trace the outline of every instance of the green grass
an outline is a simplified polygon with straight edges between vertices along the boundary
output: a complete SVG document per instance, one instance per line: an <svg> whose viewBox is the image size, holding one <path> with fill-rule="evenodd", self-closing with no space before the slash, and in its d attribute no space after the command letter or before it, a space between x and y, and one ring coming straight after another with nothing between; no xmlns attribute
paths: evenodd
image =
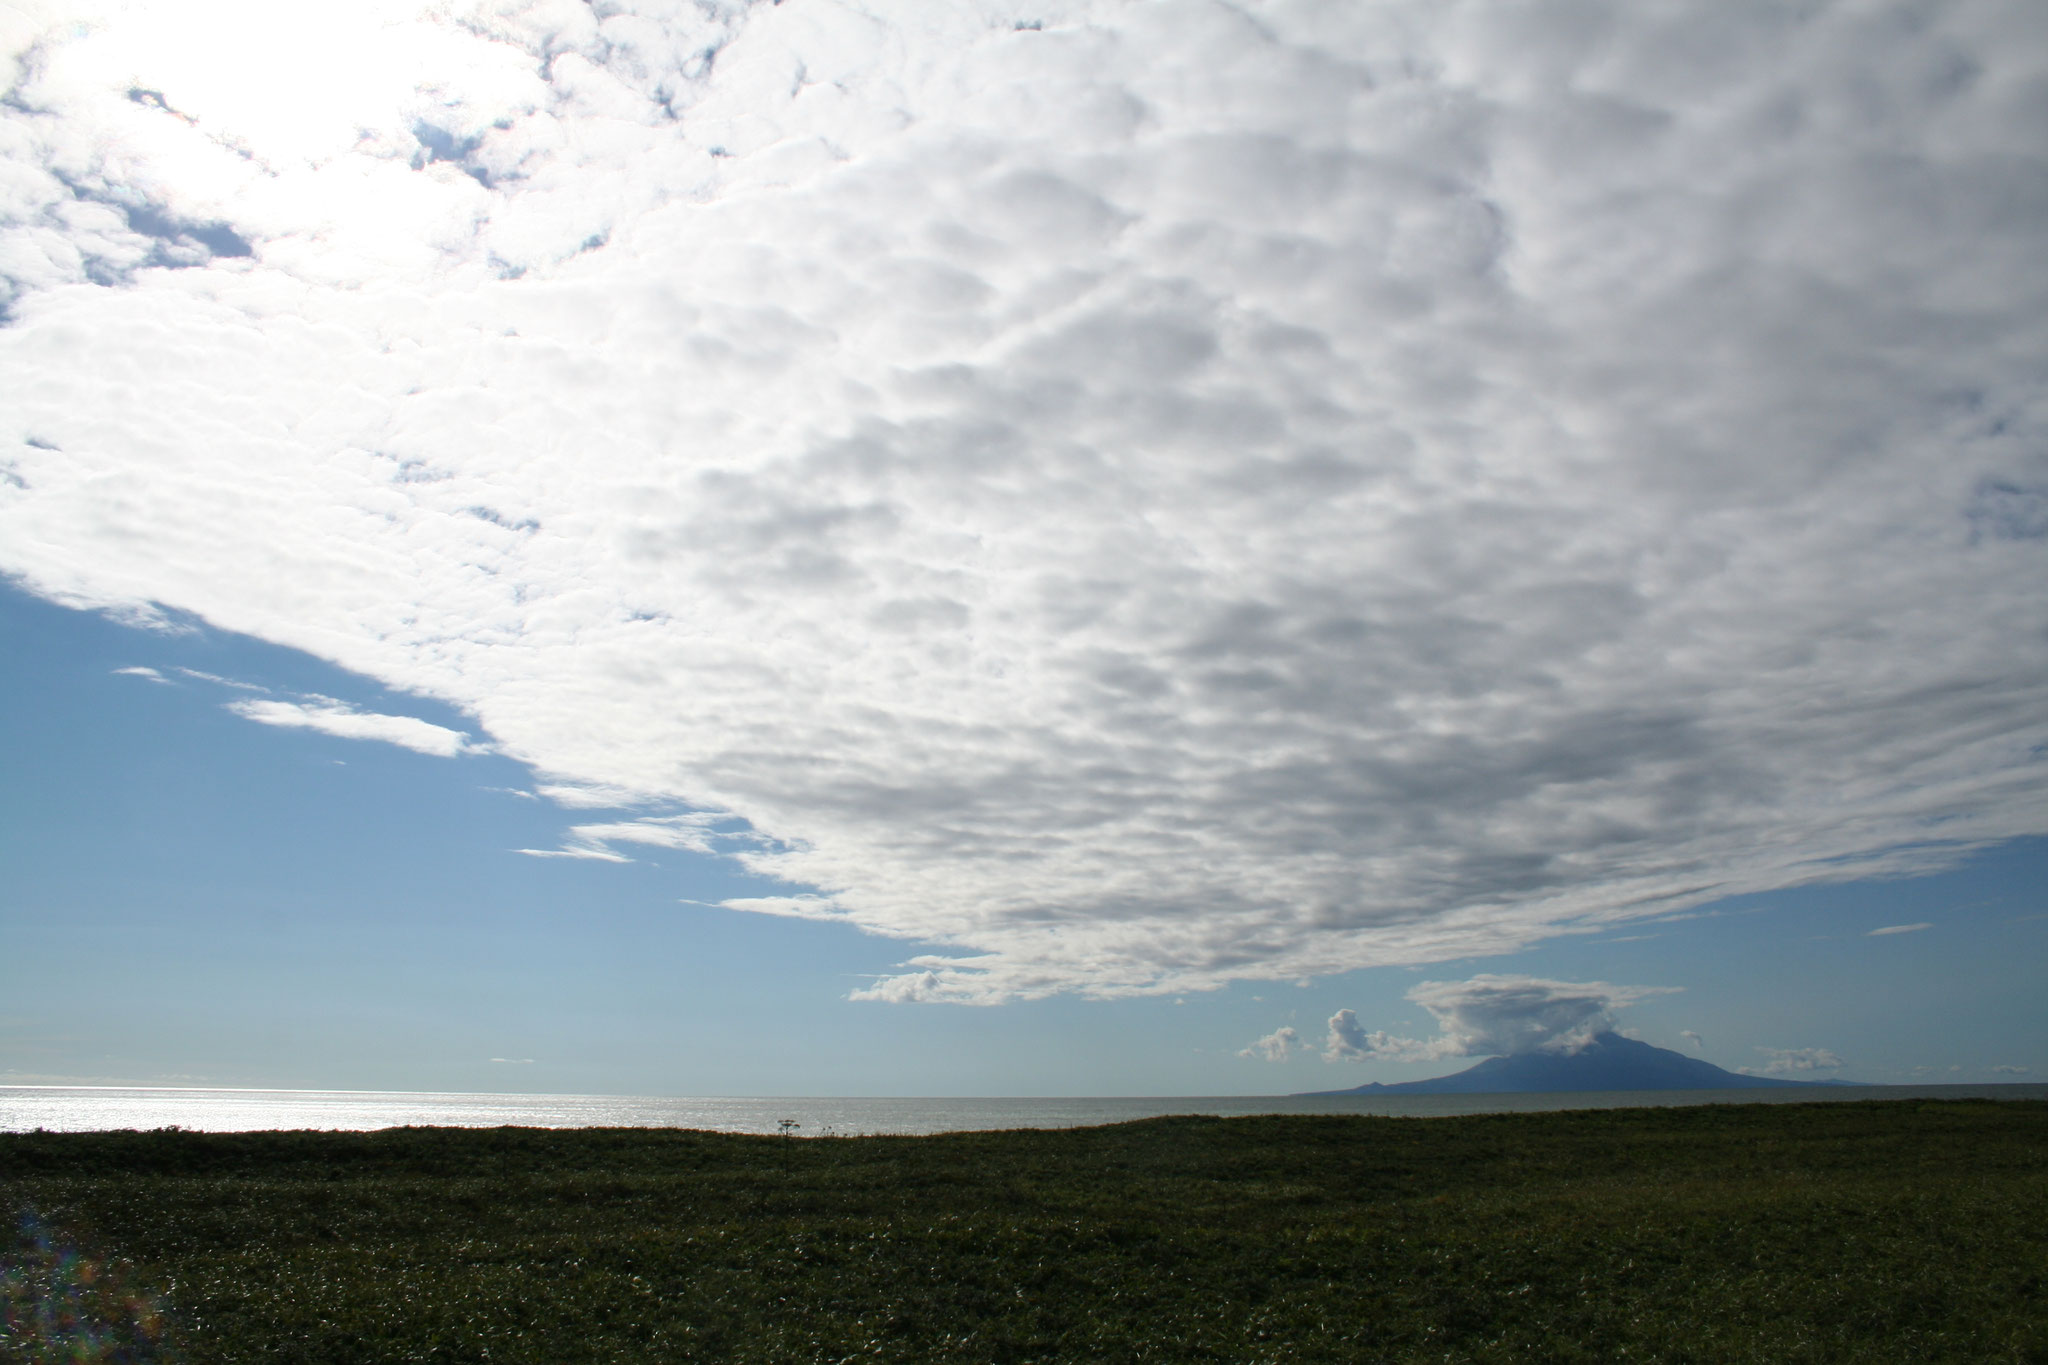
<svg viewBox="0 0 2048 1365"><path fill-rule="evenodd" d="M161 1343L140 1328L71 1354L20 1310L0 1360L179 1359L191 1362L580 1361L2048 1361L2048 1102L1864 1102L1622 1110L1426 1119L1350 1117L1172 1118L1083 1130L804 1140L656 1130L398 1130L368 1134L33 1134L0 1136L0 1205L38 1220L7 1259L15 1298L53 1293L56 1260L96 1268L112 1313L162 1311Z"/></svg>

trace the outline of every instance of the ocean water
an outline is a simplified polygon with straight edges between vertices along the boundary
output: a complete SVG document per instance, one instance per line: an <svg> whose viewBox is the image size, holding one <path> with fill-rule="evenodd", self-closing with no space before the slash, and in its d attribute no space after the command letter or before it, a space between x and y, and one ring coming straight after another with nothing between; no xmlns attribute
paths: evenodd
<svg viewBox="0 0 2048 1365"><path fill-rule="evenodd" d="M1840 1086L1761 1090L1612 1092L1427 1096L1042 1098L696 1098L241 1089L0 1086L0 1131L93 1131L174 1127L213 1132L268 1130L371 1130L403 1126L664 1127L772 1135L791 1119L795 1136L922 1135L954 1131L1091 1126L1167 1115L1354 1114L1425 1117L1467 1114L1727 1103L1843 1102L1906 1098L2048 1099L2048 1085L2030 1085Z"/></svg>

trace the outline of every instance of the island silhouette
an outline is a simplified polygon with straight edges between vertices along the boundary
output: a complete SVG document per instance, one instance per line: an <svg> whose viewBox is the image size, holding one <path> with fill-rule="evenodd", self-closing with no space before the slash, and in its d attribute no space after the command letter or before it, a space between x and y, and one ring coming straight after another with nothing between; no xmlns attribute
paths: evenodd
<svg viewBox="0 0 2048 1365"><path fill-rule="evenodd" d="M1463 1071L1441 1077L1389 1084L1375 1082L1344 1089L1303 1093L1312 1096L1397 1093L1414 1094L1456 1094L1544 1092L1751 1089L1854 1084L1837 1080L1804 1081L1762 1077L1729 1071L1711 1063L1607 1031L1598 1034L1576 1051L1537 1051L1488 1058Z"/></svg>

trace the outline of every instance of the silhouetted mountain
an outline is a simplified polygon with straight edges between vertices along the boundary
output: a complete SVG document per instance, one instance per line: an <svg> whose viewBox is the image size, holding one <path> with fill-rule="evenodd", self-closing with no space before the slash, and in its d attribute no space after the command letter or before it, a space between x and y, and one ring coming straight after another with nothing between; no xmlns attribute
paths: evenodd
<svg viewBox="0 0 2048 1365"><path fill-rule="evenodd" d="M1309 1093L1321 1095L1396 1093L1425 1094L1767 1088L1821 1084L1840 1085L1839 1081L1793 1081L1738 1074L1695 1058L1605 1031L1576 1053L1534 1053L1490 1058L1454 1075L1392 1084L1370 1083L1349 1089Z"/></svg>

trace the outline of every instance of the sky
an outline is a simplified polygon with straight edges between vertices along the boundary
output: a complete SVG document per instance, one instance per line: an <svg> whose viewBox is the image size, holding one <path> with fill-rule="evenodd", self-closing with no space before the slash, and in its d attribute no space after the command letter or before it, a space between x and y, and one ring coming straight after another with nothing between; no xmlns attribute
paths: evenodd
<svg viewBox="0 0 2048 1365"><path fill-rule="evenodd" d="M620 3L381 0L350 5L17 0L0 13L0 753L0 1081L674 1094L1212 1094L1288 1092L1412 1078L1615 1029L1758 1074L1879 1081L2039 1079L2048 1058L2048 246L2048 10L2030 3L1433 0L1327 3Z"/></svg>

